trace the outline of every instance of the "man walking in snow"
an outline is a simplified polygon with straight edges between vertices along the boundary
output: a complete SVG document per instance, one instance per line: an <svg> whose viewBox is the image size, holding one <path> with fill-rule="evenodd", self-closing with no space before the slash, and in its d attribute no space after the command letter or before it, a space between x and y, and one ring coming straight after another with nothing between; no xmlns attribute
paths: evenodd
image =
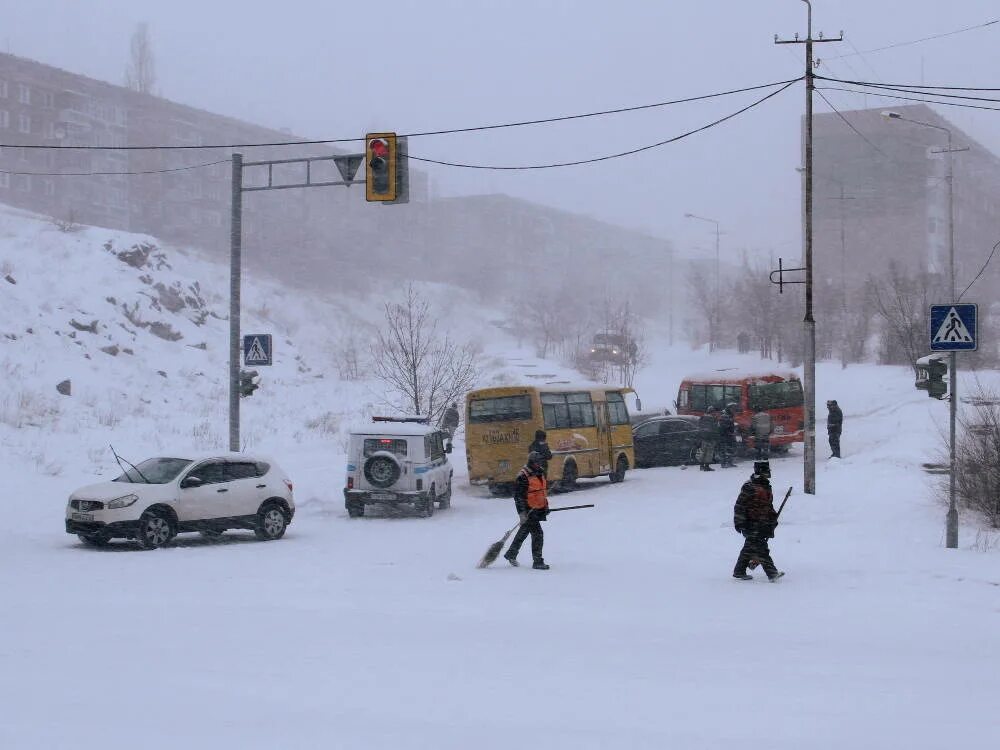
<svg viewBox="0 0 1000 750"><path fill-rule="evenodd" d="M531 548L533 560L533 570L548 570L550 566L546 564L543 558L544 533L540 522L545 520L548 514L547 483L540 453L533 452L529 454L527 463L520 471L515 481L514 502L521 524L509 548L504 556L510 565L517 567L519 564L516 558L523 543L530 533L531 539Z"/></svg>
<svg viewBox="0 0 1000 750"><path fill-rule="evenodd" d="M841 458L840 450L840 441L843 419L843 414L836 400L827 400L828 414L827 425L829 441L831 452L831 457Z"/></svg>
<svg viewBox="0 0 1000 750"><path fill-rule="evenodd" d="M752 576L747 572L747 566L757 562L762 566L770 581L776 581L785 574L777 569L771 557L768 545L768 539L773 538L775 529L778 523L778 516L773 506L773 495L770 483L771 470L767 461L755 461L752 476L742 487L734 507L734 524L736 531L744 535L745 541L736 563L733 574L734 578L741 580L751 580Z"/></svg>
<svg viewBox="0 0 1000 750"><path fill-rule="evenodd" d="M445 411L441 423L443 429L448 433L449 437L453 438L459 424L459 414L457 402L453 402Z"/></svg>

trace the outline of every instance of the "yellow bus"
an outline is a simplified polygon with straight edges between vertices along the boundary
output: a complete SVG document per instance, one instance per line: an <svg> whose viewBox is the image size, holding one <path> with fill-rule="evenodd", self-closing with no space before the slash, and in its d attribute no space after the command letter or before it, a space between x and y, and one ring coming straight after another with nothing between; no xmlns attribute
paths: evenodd
<svg viewBox="0 0 1000 750"><path fill-rule="evenodd" d="M538 386L530 385L487 388L470 392L466 399L466 448L469 479L472 484L488 485L494 495L509 494L517 474L526 461L536 430L544 430L553 457L548 463L547 473L550 483L563 489L571 489L578 478L607 475L613 483L623 481L627 470L634 466L632 432L624 396L631 388L589 384Z"/></svg>

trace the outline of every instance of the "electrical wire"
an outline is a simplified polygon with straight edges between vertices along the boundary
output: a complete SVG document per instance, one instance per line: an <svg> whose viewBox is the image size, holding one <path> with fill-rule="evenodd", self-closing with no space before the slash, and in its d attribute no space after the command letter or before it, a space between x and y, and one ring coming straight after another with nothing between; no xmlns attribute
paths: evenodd
<svg viewBox="0 0 1000 750"><path fill-rule="evenodd" d="M829 100L820 90L814 89L828 106L829 106L847 126L877 152L886 158L892 160L890 156L875 144L855 127Z"/></svg>
<svg viewBox="0 0 1000 750"><path fill-rule="evenodd" d="M943 38L987 27L995 24L1000 23L1000 19L995 19L983 23L970 26L955 30L908 41L896 43L864 51L864 53L857 51L850 53L846 53L830 59L834 59L884 51L937 39Z"/></svg>
<svg viewBox="0 0 1000 750"><path fill-rule="evenodd" d="M941 91L924 91L917 88L909 88L899 87L881 84L865 84L839 79L829 79L825 78L822 80L829 80L863 87L909 94L922 95L930 95L942 98L996 103L1000 103L1000 98L953 94L945 93Z"/></svg>
<svg viewBox="0 0 1000 750"><path fill-rule="evenodd" d="M0 173L18 176L120 176L139 175L160 174L198 169L225 163L230 163L232 159L225 159L181 167L154 170L107 172L102 171L86 172L25 172L4 170L0 169Z"/></svg>
<svg viewBox="0 0 1000 750"><path fill-rule="evenodd" d="M1000 245L1000 240L993 247L986 261L976 276L958 297L958 301L960 302L965 293L976 283L985 271L997 250Z"/></svg>
<svg viewBox="0 0 1000 750"><path fill-rule="evenodd" d="M472 169L508 171L550 169L588 164L615 159L653 149L678 141L711 128L736 117L776 96L805 78L801 77L785 83L781 88L730 114L697 128L662 141L621 152L593 158L544 164L507 166L458 163L419 157L409 154L408 158L412 160L444 166Z"/></svg>
<svg viewBox="0 0 1000 750"><path fill-rule="evenodd" d="M1000 88L992 87L973 87L932 85L914 84L901 84L893 83L889 84L867 81L860 81L826 77L818 74L814 78L854 85L889 88L908 89L927 89L945 91L1000 92ZM933 92L926 92L929 94Z"/></svg>
<svg viewBox="0 0 1000 750"><path fill-rule="evenodd" d="M422 137L483 131L546 124L625 113L705 100L795 83L803 78L797 78L690 97L627 107L577 114L488 125L397 134L401 137ZM364 141L363 137L346 138L204 145L99 146L88 145L0 144L0 148L7 147L17 147L29 149L68 150L132 151L149 150L201 150L315 145L358 142Z"/></svg>
<svg viewBox="0 0 1000 750"><path fill-rule="evenodd" d="M815 91L838 91L856 94L866 94L878 97L897 100L911 101L948 106L984 110L1000 111L1000 107L994 107L964 103L934 100L930 99L913 97L902 96L897 94L883 94L872 91L860 91L856 89L851 89L833 86L824 86L820 87L816 87Z"/></svg>

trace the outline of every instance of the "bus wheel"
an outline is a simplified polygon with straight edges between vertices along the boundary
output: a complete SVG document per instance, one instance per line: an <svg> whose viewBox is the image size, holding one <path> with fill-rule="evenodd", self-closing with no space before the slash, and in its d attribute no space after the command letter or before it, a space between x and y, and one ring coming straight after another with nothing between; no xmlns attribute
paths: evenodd
<svg viewBox="0 0 1000 750"><path fill-rule="evenodd" d="M618 483L624 481L628 465L627 459L623 456L619 456L617 460L615 470L610 475L610 481L613 483Z"/></svg>
<svg viewBox="0 0 1000 750"><path fill-rule="evenodd" d="M567 462L564 466L563 476L559 484L559 490L568 492L575 489L578 475L577 465L573 462Z"/></svg>
<svg viewBox="0 0 1000 750"><path fill-rule="evenodd" d="M501 483L491 483L489 486L489 491L492 496L497 497L512 497L512 490L509 484Z"/></svg>

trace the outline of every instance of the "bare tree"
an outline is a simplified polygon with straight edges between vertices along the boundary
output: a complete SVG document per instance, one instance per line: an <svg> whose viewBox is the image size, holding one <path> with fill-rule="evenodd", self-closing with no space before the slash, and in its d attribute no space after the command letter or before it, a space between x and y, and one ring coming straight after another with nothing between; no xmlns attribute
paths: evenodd
<svg viewBox="0 0 1000 750"><path fill-rule="evenodd" d="M717 338L715 314L716 308L716 294L714 284L702 267L694 265L688 278L689 308L698 311L698 319L689 329L689 338L692 344L700 344L705 341L701 337L703 330L707 335L707 342L712 352L716 348Z"/></svg>
<svg viewBox="0 0 1000 750"><path fill-rule="evenodd" d="M872 305L883 322L881 359L882 363L897 364L906 363L912 367L917 376L916 360L923 355L928 347L928 336L926 326L926 316L930 301L933 295L932 280L927 274L919 274L912 277L905 274L895 262L890 262L889 270L885 278L870 277L868 283L868 294Z"/></svg>
<svg viewBox="0 0 1000 750"><path fill-rule="evenodd" d="M432 314L429 303L409 284L405 303L385 305L385 328L378 331L371 347L373 374L386 385L389 390L384 402L391 407L429 416L433 422L438 421L449 404L458 400L475 385L481 374L479 350L473 343L457 343L447 334L439 331L437 318Z"/></svg>
<svg viewBox="0 0 1000 750"><path fill-rule="evenodd" d="M956 486L957 500L962 506L978 513L991 529L1000 529L1000 394L980 386L971 395L972 408L964 411L960 419L961 432L956 443ZM946 467L949 448L947 434L942 434L944 464ZM942 499L947 502L948 486L946 481L941 488Z"/></svg>
<svg viewBox="0 0 1000 750"><path fill-rule="evenodd" d="M155 63L151 38L147 22L139 22L131 35L129 60L125 73L125 86L135 91L146 94L153 94L156 81Z"/></svg>

